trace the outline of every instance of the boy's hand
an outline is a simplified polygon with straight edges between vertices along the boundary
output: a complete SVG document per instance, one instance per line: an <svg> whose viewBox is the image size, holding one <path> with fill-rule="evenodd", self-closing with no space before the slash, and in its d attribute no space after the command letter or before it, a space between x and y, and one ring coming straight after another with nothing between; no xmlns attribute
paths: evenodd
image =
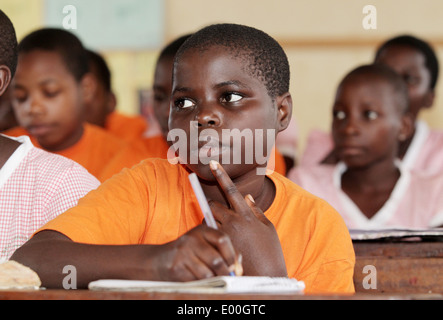
<svg viewBox="0 0 443 320"><path fill-rule="evenodd" d="M231 206L232 210L215 201L209 201L211 209L220 229L228 234L235 248L239 251L243 258L243 267L245 275L280 276L287 276L286 268L280 242L274 226L267 218L262 211L255 203L251 195L247 195L244 199L226 172L219 163L215 162L211 162L211 169L226 197Z"/></svg>
<svg viewBox="0 0 443 320"><path fill-rule="evenodd" d="M162 252L161 257L158 261L158 266L159 278L168 281L189 281L221 275L227 275L234 270L234 265L236 260L236 256L234 248L228 236L222 232L208 227L204 225L199 225L177 239L165 245L166 250Z"/></svg>

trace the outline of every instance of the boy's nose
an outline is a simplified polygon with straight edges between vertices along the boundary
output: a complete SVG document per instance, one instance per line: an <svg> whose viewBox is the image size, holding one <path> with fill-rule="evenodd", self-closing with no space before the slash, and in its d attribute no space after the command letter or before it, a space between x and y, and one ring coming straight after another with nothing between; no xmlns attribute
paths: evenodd
<svg viewBox="0 0 443 320"><path fill-rule="evenodd" d="M221 122L219 111L217 111L215 107L207 106L203 107L199 107L197 112L195 116L195 121L197 121L199 127L216 127L220 126Z"/></svg>
<svg viewBox="0 0 443 320"><path fill-rule="evenodd" d="M36 115L40 115L45 113L45 108L43 104L37 99L31 99L31 100L29 103L28 110L27 110L29 114Z"/></svg>
<svg viewBox="0 0 443 320"><path fill-rule="evenodd" d="M354 135L358 133L359 131L357 120L350 118L344 123L343 130L343 132L347 135Z"/></svg>

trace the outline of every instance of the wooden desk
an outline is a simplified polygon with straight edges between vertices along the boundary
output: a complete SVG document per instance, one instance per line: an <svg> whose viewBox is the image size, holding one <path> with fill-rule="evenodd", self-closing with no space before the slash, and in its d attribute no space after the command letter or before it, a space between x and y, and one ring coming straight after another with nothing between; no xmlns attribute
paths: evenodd
<svg viewBox="0 0 443 320"><path fill-rule="evenodd" d="M180 293L139 292L107 291L71 290L42 290L28 291L24 290L10 291L4 291L0 290L0 300L241 300L248 302L248 301L271 300L369 300L394 300L405 300L432 299L443 300L443 294L373 294L357 293L353 295L311 295L289 294L202 294Z"/></svg>
<svg viewBox="0 0 443 320"><path fill-rule="evenodd" d="M354 274L354 283L356 292L368 294L391 293L443 293L443 242L431 242L425 241L421 242L407 241L396 242L378 241L354 241L354 247L356 255L356 264ZM365 274L363 271L365 266L374 266L376 271L376 289L364 289L365 277L371 276L372 267L370 267ZM367 285L370 278L366 278Z"/></svg>

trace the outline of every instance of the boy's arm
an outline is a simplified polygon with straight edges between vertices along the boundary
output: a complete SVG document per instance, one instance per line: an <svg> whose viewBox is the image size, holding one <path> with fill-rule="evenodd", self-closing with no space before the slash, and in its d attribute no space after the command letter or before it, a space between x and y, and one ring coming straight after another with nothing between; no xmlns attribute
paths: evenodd
<svg viewBox="0 0 443 320"><path fill-rule="evenodd" d="M126 279L149 280L184 281L194 280L219 275L226 275L234 269L235 253L229 238L222 232L200 225L176 240L163 245L93 245L74 242L64 235L58 232L47 230L38 233L14 253L11 259L27 266L34 270L39 276L44 287L51 288L63 288L63 279L69 275L63 272L66 266L70 266L71 274L71 280L76 279L76 288L86 288L89 282L100 279Z"/></svg>

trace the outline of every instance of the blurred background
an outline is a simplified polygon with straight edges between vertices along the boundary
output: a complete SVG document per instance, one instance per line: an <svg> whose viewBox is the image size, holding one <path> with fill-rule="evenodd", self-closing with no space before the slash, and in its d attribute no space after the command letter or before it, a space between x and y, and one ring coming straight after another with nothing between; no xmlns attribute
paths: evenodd
<svg viewBox="0 0 443 320"><path fill-rule="evenodd" d="M441 64L443 64L443 1L438 0L349 0L185 0L0 0L0 7L14 23L19 41L28 33L38 28L46 26L60 27L75 26L74 33L78 35L85 45L102 53L108 61L112 74L112 85L118 99L118 110L126 114L140 113L140 96L142 92L149 92L152 84L155 62L160 49L170 41L181 35L195 31L208 24L224 22L245 24L262 30L274 37L285 49L291 65L291 91L294 102L294 114L298 127L298 154L303 151L308 133L313 129L329 130L331 118L331 107L337 84L346 73L358 65L371 62L378 45L387 39L400 34L411 34L425 39L434 46ZM437 97L433 109L424 112L422 118L433 128L443 128L443 82L441 78L437 85ZM362 11L367 4L376 8L376 29L365 29L362 22L369 14ZM70 9L69 5L76 7L74 12Z"/></svg>

